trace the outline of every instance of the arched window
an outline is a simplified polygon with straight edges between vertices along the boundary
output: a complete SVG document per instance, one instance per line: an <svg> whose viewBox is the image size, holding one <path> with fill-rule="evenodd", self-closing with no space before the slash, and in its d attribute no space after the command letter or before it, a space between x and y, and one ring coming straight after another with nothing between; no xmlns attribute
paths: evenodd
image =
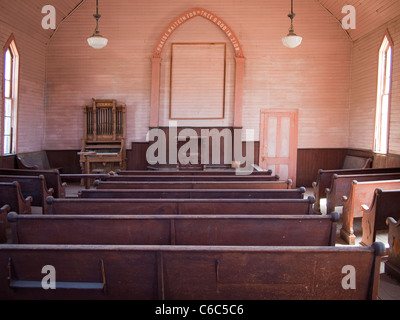
<svg viewBox="0 0 400 320"><path fill-rule="evenodd" d="M389 34L386 34L381 45L379 53L378 85L377 91L376 117L375 122L374 151L377 153L381 153L385 154L388 153L389 125L390 104L391 84L392 58L393 51L392 44Z"/></svg>
<svg viewBox="0 0 400 320"><path fill-rule="evenodd" d="M13 34L5 45L3 59L4 63L3 76L3 100L2 146L2 154L11 154L16 152L17 115L18 86L19 56L15 41Z"/></svg>

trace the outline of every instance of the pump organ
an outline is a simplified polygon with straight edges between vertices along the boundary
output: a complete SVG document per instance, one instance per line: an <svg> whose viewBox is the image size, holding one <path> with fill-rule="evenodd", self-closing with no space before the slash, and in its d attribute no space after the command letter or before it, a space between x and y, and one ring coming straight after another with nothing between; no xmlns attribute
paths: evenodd
<svg viewBox="0 0 400 320"><path fill-rule="evenodd" d="M125 145L126 135L126 105L117 105L116 100L100 100L92 99L92 105L83 107L84 119L84 137L82 140L82 148L79 153L80 157L80 162L82 173L90 173L114 171L118 169L126 170L126 149Z"/></svg>

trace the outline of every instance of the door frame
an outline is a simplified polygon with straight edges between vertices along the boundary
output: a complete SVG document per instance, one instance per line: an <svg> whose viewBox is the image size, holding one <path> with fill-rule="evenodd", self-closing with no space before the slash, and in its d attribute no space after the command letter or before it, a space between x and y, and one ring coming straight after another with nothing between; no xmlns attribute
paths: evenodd
<svg viewBox="0 0 400 320"><path fill-rule="evenodd" d="M273 116L281 117L287 115L290 119L290 132L289 141L288 174L288 178L293 180L293 187L296 187L297 163L298 139L298 119L299 109L262 109L260 112L260 135L259 164L261 168L265 169L267 168L263 168L263 157L265 156L263 152L264 146L267 142L264 142L264 136L263 132L268 129L268 123L264 120L268 117ZM281 134L281 129L279 124L277 127L277 138L279 138ZM279 154L280 145L281 144L277 143L277 154ZM279 166L279 163L275 164Z"/></svg>

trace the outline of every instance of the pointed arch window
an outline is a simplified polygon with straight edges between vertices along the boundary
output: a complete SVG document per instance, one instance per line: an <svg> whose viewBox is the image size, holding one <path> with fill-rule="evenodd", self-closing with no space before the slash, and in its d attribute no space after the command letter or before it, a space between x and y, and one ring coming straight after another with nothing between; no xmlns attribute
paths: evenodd
<svg viewBox="0 0 400 320"><path fill-rule="evenodd" d="M375 124L374 147L375 152L384 154L388 153L389 135L389 124L390 107L391 85L392 59L393 53L393 46L389 35L387 32L382 42L379 53L378 83L377 92L376 115Z"/></svg>
<svg viewBox="0 0 400 320"><path fill-rule="evenodd" d="M16 151L17 114L18 90L19 54L13 37L12 35L4 48L3 63L4 61L3 84L3 102L2 141L2 154L6 155L15 153Z"/></svg>

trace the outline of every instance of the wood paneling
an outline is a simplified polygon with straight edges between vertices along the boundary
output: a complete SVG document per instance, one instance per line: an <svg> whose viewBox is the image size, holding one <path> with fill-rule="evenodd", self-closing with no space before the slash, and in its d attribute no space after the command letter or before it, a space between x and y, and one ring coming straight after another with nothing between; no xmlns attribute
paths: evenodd
<svg viewBox="0 0 400 320"><path fill-rule="evenodd" d="M316 181L317 174L319 169L332 169L341 168L343 164L344 159L347 153L347 149L334 148L336 149L298 149L297 176L297 186L311 187L313 181Z"/></svg>

